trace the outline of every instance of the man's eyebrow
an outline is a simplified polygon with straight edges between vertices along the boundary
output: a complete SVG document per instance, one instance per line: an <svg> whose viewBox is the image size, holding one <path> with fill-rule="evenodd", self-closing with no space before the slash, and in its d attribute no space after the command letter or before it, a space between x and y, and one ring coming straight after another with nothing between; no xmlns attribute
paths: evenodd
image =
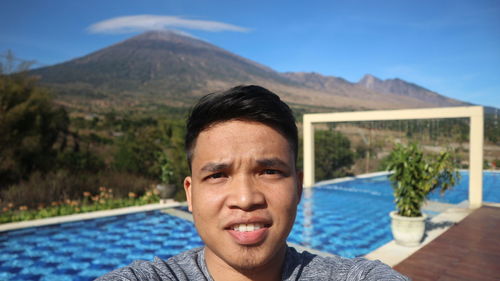
<svg viewBox="0 0 500 281"><path fill-rule="evenodd" d="M288 168L289 166L287 163L282 160L278 158L265 158L263 159L259 159L256 161L260 166L267 167L281 167Z"/></svg>
<svg viewBox="0 0 500 281"><path fill-rule="evenodd" d="M214 172L226 169L230 166L229 165L228 163L220 163L214 162L210 162L206 164L201 168L201 171L208 172Z"/></svg>

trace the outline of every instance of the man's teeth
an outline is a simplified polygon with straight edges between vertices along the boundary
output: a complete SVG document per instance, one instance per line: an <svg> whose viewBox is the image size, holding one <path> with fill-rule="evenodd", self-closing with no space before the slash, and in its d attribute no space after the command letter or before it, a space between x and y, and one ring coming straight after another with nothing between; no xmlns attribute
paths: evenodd
<svg viewBox="0 0 500 281"><path fill-rule="evenodd" d="M264 227L264 224L256 223L252 223L250 224L238 224L233 226L232 229L232 230L241 232L245 232L254 231Z"/></svg>

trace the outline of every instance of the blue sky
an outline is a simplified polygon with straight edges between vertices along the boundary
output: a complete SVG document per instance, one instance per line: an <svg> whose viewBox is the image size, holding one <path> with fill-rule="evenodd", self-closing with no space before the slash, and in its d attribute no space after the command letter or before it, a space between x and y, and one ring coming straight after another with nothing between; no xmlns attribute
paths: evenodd
<svg viewBox="0 0 500 281"><path fill-rule="evenodd" d="M368 73L383 79L400 78L450 97L477 104L500 107L500 1L425 0L363 1L356 0L344 1L263 1L153 0L79 1L57 0L2 0L0 12L0 51L3 55L8 48L18 57L36 61L41 65L49 65L72 59L121 41L148 29L169 28L184 32L281 72L290 71L304 71L336 76L355 82Z"/></svg>

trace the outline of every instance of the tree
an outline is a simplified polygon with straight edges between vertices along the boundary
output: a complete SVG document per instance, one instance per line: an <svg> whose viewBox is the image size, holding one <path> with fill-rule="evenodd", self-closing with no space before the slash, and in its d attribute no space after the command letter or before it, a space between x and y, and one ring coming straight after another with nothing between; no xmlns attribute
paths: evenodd
<svg viewBox="0 0 500 281"><path fill-rule="evenodd" d="M184 178L188 173L188 169L185 155L183 147L184 130L184 122L181 120L156 120L154 124L148 119L142 120L137 120L130 124L136 124L128 130L124 136L117 140L117 147L114 156L114 161L113 165L117 170L139 174L152 179L161 179L162 167L168 161L172 173L170 181L181 185Z"/></svg>
<svg viewBox="0 0 500 281"><path fill-rule="evenodd" d="M56 143L61 139L61 146L65 144L64 139L68 132L69 120L67 113L63 108L55 106L48 91L37 86L36 79L29 77L23 72L12 73L13 64L12 57L6 56L7 63L0 63L0 70L7 70L6 74L0 72L0 188L24 178L28 177L32 171L48 171L54 165L57 155Z"/></svg>
<svg viewBox="0 0 500 281"><path fill-rule="evenodd" d="M166 169L171 169L173 174L170 182L176 184L176 187L182 191L182 184L185 177L189 175L189 170L184 149L184 141L185 131L184 120L159 120L158 128L161 133L162 139L161 143L162 149L161 155L168 160L170 167ZM162 164L161 168L165 168Z"/></svg>
<svg viewBox="0 0 500 281"><path fill-rule="evenodd" d="M322 180L345 176L348 175L348 171L354 162L354 154L351 150L351 145L349 139L339 132L331 131L315 131L315 174L317 180Z"/></svg>
<svg viewBox="0 0 500 281"><path fill-rule="evenodd" d="M152 126L134 129L129 130L126 134L117 141L117 149L114 155L114 166L117 170L142 175L149 178L157 178L160 173L160 169L157 160L158 153L161 152L160 137L158 130Z"/></svg>

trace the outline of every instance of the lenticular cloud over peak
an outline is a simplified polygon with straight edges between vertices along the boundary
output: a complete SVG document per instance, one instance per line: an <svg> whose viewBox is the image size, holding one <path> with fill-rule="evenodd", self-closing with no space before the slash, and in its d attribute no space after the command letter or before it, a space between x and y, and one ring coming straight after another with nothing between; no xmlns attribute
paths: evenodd
<svg viewBox="0 0 500 281"><path fill-rule="evenodd" d="M214 32L228 31L243 32L249 31L247 30L249 29L226 23L214 21L188 19L178 16L145 15L144 15L135 15L129 16L117 17L98 22L89 26L87 30L91 33L108 33L117 34L155 30L178 29L200 30Z"/></svg>

